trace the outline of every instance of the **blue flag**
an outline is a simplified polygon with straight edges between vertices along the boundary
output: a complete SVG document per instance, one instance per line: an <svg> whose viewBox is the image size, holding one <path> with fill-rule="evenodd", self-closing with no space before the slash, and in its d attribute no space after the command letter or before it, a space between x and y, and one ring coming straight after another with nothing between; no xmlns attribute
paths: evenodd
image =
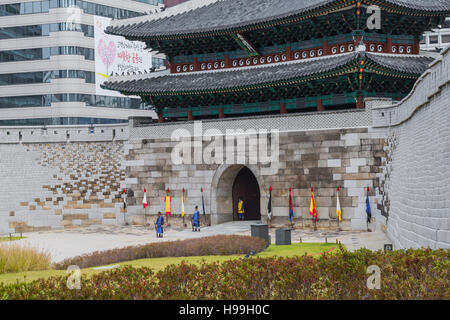
<svg viewBox="0 0 450 320"><path fill-rule="evenodd" d="M371 221L371 216L372 218L371 211L371 210L369 198L369 192L367 192L366 205L367 221L369 224Z"/></svg>
<svg viewBox="0 0 450 320"><path fill-rule="evenodd" d="M203 193L202 196L202 204L203 214L205 215L206 214L204 200Z"/></svg>

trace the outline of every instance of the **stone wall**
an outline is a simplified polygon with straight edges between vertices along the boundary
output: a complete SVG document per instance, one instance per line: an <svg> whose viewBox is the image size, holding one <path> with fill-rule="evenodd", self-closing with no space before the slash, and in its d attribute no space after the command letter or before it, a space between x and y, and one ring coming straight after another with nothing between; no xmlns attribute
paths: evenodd
<svg viewBox="0 0 450 320"><path fill-rule="evenodd" d="M123 206L120 193L121 189L121 184L125 179L125 172L122 167L123 155L123 142L110 142L27 144L0 144L0 178L2 182L0 186L0 234L6 234L10 232L21 232L69 228L81 226L124 223Z"/></svg>
<svg viewBox="0 0 450 320"><path fill-rule="evenodd" d="M8 127L0 126L0 144L34 143L52 143L75 142L91 142L114 141L123 141L128 140L129 130L128 124L111 124L107 125L97 125L93 126L85 125L49 126L32 126L22 127L16 126Z"/></svg>
<svg viewBox="0 0 450 320"><path fill-rule="evenodd" d="M387 162L383 169L384 179L380 209L387 218L387 233L396 248L415 248L423 246L434 248L450 248L450 62L450 47L443 54L418 81L410 95L398 104L381 106L373 109L374 126L388 128Z"/></svg>
<svg viewBox="0 0 450 320"><path fill-rule="evenodd" d="M385 149L385 130L370 130L366 128L291 131L281 130L279 137L279 170L273 174L265 175L261 172L265 166L258 164L249 164L252 150L235 145L239 153L245 153L245 162L241 164L174 164L171 157L172 150L179 143L167 137L158 138L150 135L145 140L132 136L125 148L126 157L127 187L133 190L135 197L129 202L136 204L128 207L130 223L142 222L145 214L153 216L159 211L164 212L164 198L168 187L173 198L172 214L177 215L181 214L181 194L184 187L186 198L185 207L186 213L193 213L195 204L201 208L202 187L207 212L213 224L232 220L232 207L231 190L234 179L244 164L250 169L258 180L261 196L261 212L264 222L267 214L268 189L272 186L272 202L275 225L286 225L288 221L288 189L292 188L292 193L296 227L312 227L309 213L310 197L310 187L314 186L319 220L317 227L336 229L336 188L340 186L340 198L344 221L339 225L343 230L367 230L365 206L365 190L369 185L372 210L377 211L380 168L386 157ZM150 204L146 211L142 208L143 188L147 188L147 198ZM380 226L375 220L368 228L375 229ZM203 141L203 150L211 142ZM168 130L159 125L159 130Z"/></svg>

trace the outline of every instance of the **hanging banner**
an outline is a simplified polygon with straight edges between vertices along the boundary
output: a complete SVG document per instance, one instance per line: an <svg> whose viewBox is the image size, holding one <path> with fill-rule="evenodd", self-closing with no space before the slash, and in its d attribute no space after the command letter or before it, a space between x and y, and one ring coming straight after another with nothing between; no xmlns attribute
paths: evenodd
<svg viewBox="0 0 450 320"><path fill-rule="evenodd" d="M122 74L142 72L146 71L149 72L152 65L152 54L147 50L145 50L145 43L137 41L129 41L122 37L110 35L104 32L106 28L110 25L111 19L106 17L94 16L95 62L96 84L96 95L105 95L110 96L127 97L115 91L102 89L100 85L104 83L112 73L122 75Z"/></svg>

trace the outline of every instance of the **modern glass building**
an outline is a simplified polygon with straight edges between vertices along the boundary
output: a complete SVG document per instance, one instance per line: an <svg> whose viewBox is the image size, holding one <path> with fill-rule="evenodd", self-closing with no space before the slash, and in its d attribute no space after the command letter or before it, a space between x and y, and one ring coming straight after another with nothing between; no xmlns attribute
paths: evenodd
<svg viewBox="0 0 450 320"><path fill-rule="evenodd" d="M0 126L22 125L98 124L127 122L129 116L145 116L154 115L150 107L142 104L140 98L131 98L114 95L96 95L96 75L94 29L95 16L116 19L122 19L140 16L150 12L154 12L163 5L163 0L49 0L29 1L5 0L0 2ZM152 56L152 65L157 68L164 66L163 57Z"/></svg>

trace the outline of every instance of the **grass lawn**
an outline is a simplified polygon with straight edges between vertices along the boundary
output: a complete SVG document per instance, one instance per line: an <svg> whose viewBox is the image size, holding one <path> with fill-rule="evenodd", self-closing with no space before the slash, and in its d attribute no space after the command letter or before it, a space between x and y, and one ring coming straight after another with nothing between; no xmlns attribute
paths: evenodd
<svg viewBox="0 0 450 320"><path fill-rule="evenodd" d="M210 262L222 262L227 260L243 258L243 255L232 255L228 256L204 256L182 257L172 257L145 259L116 263L112 264L121 266L128 265L135 267L147 267L152 268L156 272L163 269L167 266L173 264L177 264L183 261L195 264L199 264L203 261ZM280 246L272 245L267 249L255 256L262 257L280 256L285 257L308 254L313 255L318 255L325 252L333 252L339 249L336 244L314 243L296 243L288 246ZM42 278L47 278L53 276L67 275L65 270L45 270L43 271L31 271L15 273L0 274L0 283L10 284L19 281L30 282ZM94 270L94 268L81 269L82 275L90 276L96 273L102 272L105 270Z"/></svg>
<svg viewBox="0 0 450 320"><path fill-rule="evenodd" d="M25 237L14 237L10 238L9 236L5 237L0 237L0 242L7 242L11 240L13 241L27 238Z"/></svg>

